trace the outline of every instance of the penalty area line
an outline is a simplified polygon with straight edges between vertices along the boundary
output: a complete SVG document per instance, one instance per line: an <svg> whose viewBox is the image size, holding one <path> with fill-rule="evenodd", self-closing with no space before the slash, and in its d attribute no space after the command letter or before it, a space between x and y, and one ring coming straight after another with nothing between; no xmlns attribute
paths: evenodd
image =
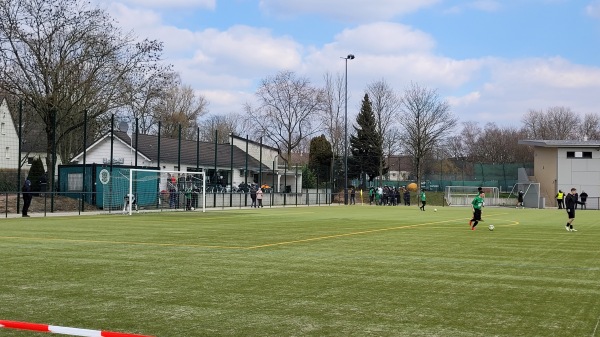
<svg viewBox="0 0 600 337"><path fill-rule="evenodd" d="M384 228L362 231L339 234L330 235L318 237L296 240L273 243L266 244L247 247L247 249L254 249L263 248L301 243L331 239L353 236L360 235L370 234L380 232L419 227L429 225L439 224L453 222L462 221L462 219L452 219L454 220L449 220L433 222L411 225L407 225L394 227Z"/></svg>

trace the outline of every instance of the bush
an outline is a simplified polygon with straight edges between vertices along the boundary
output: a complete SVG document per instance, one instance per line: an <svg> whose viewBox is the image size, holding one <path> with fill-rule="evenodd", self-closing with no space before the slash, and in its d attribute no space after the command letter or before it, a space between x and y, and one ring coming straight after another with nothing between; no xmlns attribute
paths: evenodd
<svg viewBox="0 0 600 337"><path fill-rule="evenodd" d="M18 172L17 170L9 169L0 170L0 192L15 192L19 190L20 184L17 182Z"/></svg>
<svg viewBox="0 0 600 337"><path fill-rule="evenodd" d="M41 158L37 157L33 162L31 168L30 168L28 177L32 184L32 192L40 192L41 190L41 181L43 176L44 178L45 174L45 173L43 165Z"/></svg>

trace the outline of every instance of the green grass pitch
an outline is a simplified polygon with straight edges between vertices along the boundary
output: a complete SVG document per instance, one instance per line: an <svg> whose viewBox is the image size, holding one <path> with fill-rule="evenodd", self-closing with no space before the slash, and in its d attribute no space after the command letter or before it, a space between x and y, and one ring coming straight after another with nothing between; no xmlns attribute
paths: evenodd
<svg viewBox="0 0 600 337"><path fill-rule="evenodd" d="M0 319L91 329L173 337L206 336L600 336L600 228L597 210L578 211L574 225L578 232L565 231L566 211L553 209L485 208L478 231L469 230L470 208L439 207L422 212L416 207L381 207L357 205L260 209L120 215L0 219ZM0 328L0 336L37 336L41 334ZM487 229L489 224L495 224L494 232Z"/></svg>

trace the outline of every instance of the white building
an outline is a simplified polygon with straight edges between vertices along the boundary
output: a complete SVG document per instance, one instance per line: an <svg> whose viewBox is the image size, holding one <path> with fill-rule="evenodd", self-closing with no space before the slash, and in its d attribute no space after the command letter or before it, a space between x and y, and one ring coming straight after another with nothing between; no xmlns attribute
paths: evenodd
<svg viewBox="0 0 600 337"><path fill-rule="evenodd" d="M93 164L110 165L112 159L113 165L136 166L140 168L158 168L165 171L201 171L206 173L208 185L237 186L244 182L272 186L276 192L283 192L288 185L288 192L296 192L296 187L300 191L302 183L302 174L301 169L286 167L277 149L254 142L234 135L229 144L218 144L185 140L181 140L181 146L178 139L161 137L159 142L159 138L154 135L138 135L137 147L135 134L131 138L127 133L118 131L112 134L108 133L86 149L85 164ZM74 164L83 164L83 151L70 161Z"/></svg>
<svg viewBox="0 0 600 337"><path fill-rule="evenodd" d="M0 169L13 169L15 170L19 168L19 133L18 122L11 114L7 100L4 98L0 97L0 150L1 152ZM46 148L46 135L28 128L24 124L21 131L22 136L21 149L21 167L25 176L28 171L35 158L41 158L45 171L48 172L46 165L46 159L47 155ZM60 156L57 155L57 167L61 162Z"/></svg>

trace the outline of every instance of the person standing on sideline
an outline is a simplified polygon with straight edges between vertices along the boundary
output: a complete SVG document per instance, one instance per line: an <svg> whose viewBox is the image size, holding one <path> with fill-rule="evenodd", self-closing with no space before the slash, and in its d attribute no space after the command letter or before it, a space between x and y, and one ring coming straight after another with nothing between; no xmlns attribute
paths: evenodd
<svg viewBox="0 0 600 337"><path fill-rule="evenodd" d="M558 205L558 209L563 209L564 207L564 199L565 195L563 191L561 190L559 190L556 196L557 204Z"/></svg>
<svg viewBox="0 0 600 337"><path fill-rule="evenodd" d="M263 198L263 192L261 188L259 187L256 192L256 199L258 203L256 207L263 207L263 202L262 204Z"/></svg>
<svg viewBox="0 0 600 337"><path fill-rule="evenodd" d="M410 206L410 198L411 200L410 193L410 192L407 188L404 192L404 205L406 206Z"/></svg>
<svg viewBox="0 0 600 337"><path fill-rule="evenodd" d="M485 196L484 192L480 192L479 195L474 198L471 204L473 212L473 216L469 223L471 230L475 230L477 225L479 221L482 221L481 217L482 215L482 208L484 205L484 196Z"/></svg>
<svg viewBox="0 0 600 337"><path fill-rule="evenodd" d="M577 198L577 192L575 188L571 188L571 189L570 193L568 193L565 199L565 203L566 209L568 216L568 221L565 226L567 231L575 232L578 231L574 229L572 224L575 218L575 214L576 204L582 204L582 202L578 201Z"/></svg>
<svg viewBox="0 0 600 337"><path fill-rule="evenodd" d="M425 189L421 189L420 199L422 204L419 208L423 211L425 211L426 199Z"/></svg>
<svg viewBox="0 0 600 337"><path fill-rule="evenodd" d="M587 209L586 203L587 201L588 195L585 191L581 191L583 192L580 195L579 194L582 205L582 209Z"/></svg>
<svg viewBox="0 0 600 337"><path fill-rule="evenodd" d="M351 204L355 204L356 192L355 187L353 186L351 186L350 203Z"/></svg>
<svg viewBox="0 0 600 337"><path fill-rule="evenodd" d="M251 208L256 208L257 206L257 189L260 189L260 187L252 186L251 185L250 194L252 202L251 204Z"/></svg>
<svg viewBox="0 0 600 337"><path fill-rule="evenodd" d="M524 192L521 190L519 190L517 199L517 203L515 208L522 207L520 208L524 208L523 202L524 198Z"/></svg>
<svg viewBox="0 0 600 337"><path fill-rule="evenodd" d="M22 216L25 217L29 217L28 212L31 202L33 196L31 190L31 182L28 177L27 177L22 188L23 196L23 200L24 202L22 210Z"/></svg>

